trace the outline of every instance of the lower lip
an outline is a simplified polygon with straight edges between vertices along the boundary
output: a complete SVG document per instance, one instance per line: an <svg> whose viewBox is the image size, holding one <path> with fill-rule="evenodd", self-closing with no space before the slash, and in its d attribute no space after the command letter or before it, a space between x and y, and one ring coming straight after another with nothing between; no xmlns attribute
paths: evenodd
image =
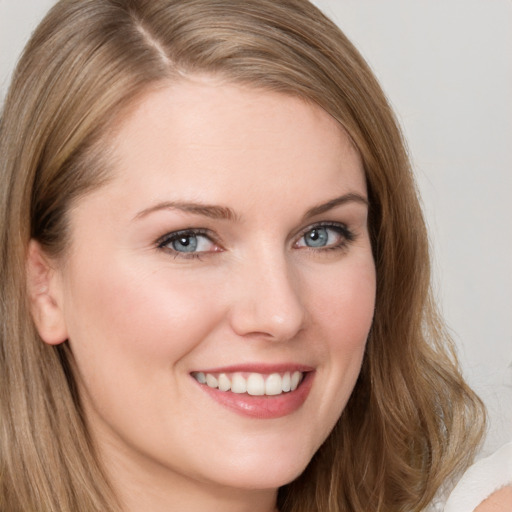
<svg viewBox="0 0 512 512"><path fill-rule="evenodd" d="M296 390L272 396L257 396L249 395L245 393L241 394L233 393L229 391L221 391L196 382L201 388L205 392L218 403L242 415L254 418L265 419L272 419L282 417L291 414L300 408L306 400L310 392L314 376L314 372L307 372Z"/></svg>

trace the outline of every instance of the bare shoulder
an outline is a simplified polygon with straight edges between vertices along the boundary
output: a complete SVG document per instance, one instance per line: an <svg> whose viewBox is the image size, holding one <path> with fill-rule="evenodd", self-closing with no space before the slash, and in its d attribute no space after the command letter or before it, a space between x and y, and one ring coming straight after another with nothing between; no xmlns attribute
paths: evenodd
<svg viewBox="0 0 512 512"><path fill-rule="evenodd" d="M512 512L512 486L505 486L494 493L482 502L473 512Z"/></svg>

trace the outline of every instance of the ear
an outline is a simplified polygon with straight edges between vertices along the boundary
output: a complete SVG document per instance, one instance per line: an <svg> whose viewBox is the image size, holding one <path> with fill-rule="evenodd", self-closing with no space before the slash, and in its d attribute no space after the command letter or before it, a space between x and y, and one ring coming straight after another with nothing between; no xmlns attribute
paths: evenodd
<svg viewBox="0 0 512 512"><path fill-rule="evenodd" d="M62 287L60 275L51 263L38 241L30 240L26 264L27 274L27 282L31 313L38 332L44 342L51 345L57 345L67 340L68 336L62 308Z"/></svg>

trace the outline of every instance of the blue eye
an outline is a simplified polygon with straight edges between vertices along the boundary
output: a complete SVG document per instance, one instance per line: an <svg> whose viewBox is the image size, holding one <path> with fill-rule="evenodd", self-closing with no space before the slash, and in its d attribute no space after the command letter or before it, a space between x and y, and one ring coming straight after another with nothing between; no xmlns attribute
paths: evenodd
<svg viewBox="0 0 512 512"><path fill-rule="evenodd" d="M354 235L343 225L334 224L332 225L318 225L309 229L304 233L296 244L296 247L303 248L301 247L316 249L334 249L343 247L354 239Z"/></svg>
<svg viewBox="0 0 512 512"><path fill-rule="evenodd" d="M194 252L197 250L198 242L198 237L194 235L184 235L186 236L181 236L171 242L171 245L174 250L181 252Z"/></svg>
<svg viewBox="0 0 512 512"><path fill-rule="evenodd" d="M171 252L180 253L184 255L191 255L208 252L212 252L217 250L216 244L204 233L192 230L185 230L167 234L158 241L158 247L170 250Z"/></svg>
<svg viewBox="0 0 512 512"><path fill-rule="evenodd" d="M310 230L303 236L305 244L309 247L323 247L329 244L329 237L330 233L326 227L319 227Z"/></svg>

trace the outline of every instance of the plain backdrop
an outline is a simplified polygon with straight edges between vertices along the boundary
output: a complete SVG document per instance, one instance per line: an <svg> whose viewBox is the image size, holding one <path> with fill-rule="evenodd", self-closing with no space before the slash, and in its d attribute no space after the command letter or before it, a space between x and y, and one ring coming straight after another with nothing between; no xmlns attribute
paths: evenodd
<svg viewBox="0 0 512 512"><path fill-rule="evenodd" d="M316 0L316 4L337 23L355 44L374 70L397 113L408 143L430 230L434 265L434 279L438 300L457 344L465 376L485 401L490 415L490 428L483 454L491 452L512 438L512 29L512 0L416 0ZM54 1L50 0L0 0L0 101L5 94L13 67L30 33Z"/></svg>

